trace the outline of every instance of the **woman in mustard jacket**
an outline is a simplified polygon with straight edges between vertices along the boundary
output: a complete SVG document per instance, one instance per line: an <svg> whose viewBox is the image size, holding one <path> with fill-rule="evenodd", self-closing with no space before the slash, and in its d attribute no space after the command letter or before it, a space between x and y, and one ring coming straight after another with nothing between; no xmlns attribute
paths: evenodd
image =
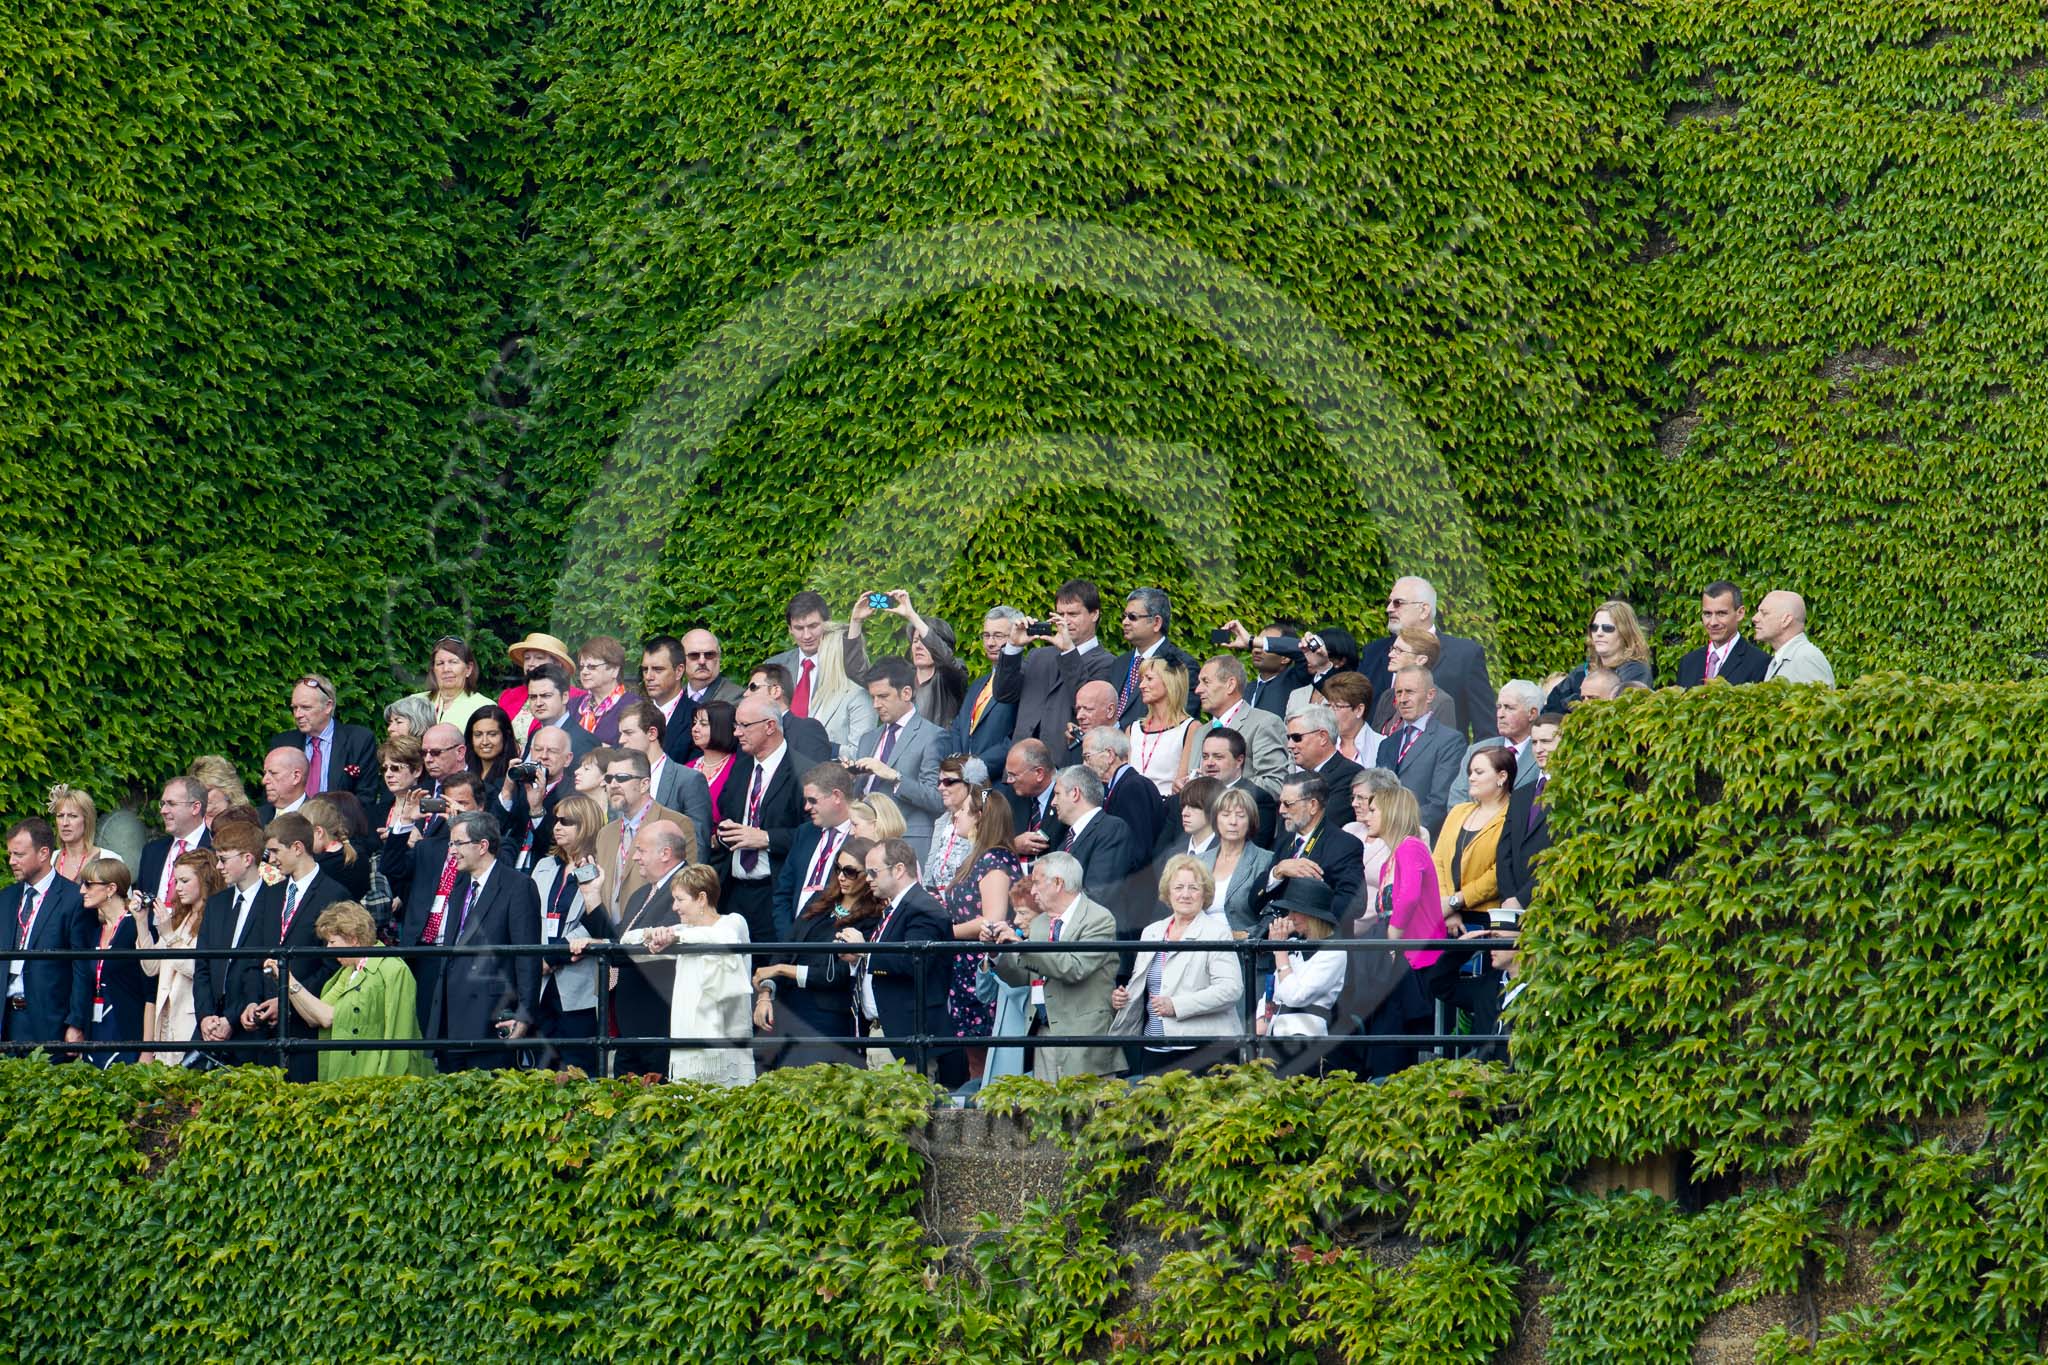
<svg viewBox="0 0 2048 1365"><path fill-rule="evenodd" d="M1477 750L1469 760L1468 777L1472 799L1448 811L1433 851L1446 921L1450 934L1462 934L1469 916L1473 927L1486 927L1486 914L1500 902L1496 855L1517 770L1517 760L1510 747L1498 746Z"/></svg>

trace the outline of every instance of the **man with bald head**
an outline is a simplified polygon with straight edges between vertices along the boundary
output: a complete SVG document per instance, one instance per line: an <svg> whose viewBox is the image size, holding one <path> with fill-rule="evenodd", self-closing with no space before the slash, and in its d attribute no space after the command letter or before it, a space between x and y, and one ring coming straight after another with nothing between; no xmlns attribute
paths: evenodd
<svg viewBox="0 0 2048 1365"><path fill-rule="evenodd" d="M336 722L337 693L334 684L319 674L301 676L290 690L289 705L296 729L272 737L269 748L297 747L308 759L307 795L312 796L331 791L352 791L362 804L373 825L381 822L381 813L390 800L380 780L376 738L368 728Z"/></svg>
<svg viewBox="0 0 2048 1365"><path fill-rule="evenodd" d="M1027 861L1057 846L1066 833L1064 823L1059 819L1052 801L1055 768L1047 745L1036 739L1027 739L1012 745L1008 752L1000 785L1010 802L1016 835L1011 844L1012 853Z"/></svg>
<svg viewBox="0 0 2048 1365"><path fill-rule="evenodd" d="M692 705L697 707L707 700L725 700L737 706L745 695L742 687L724 676L722 672L722 646L716 636L708 630L699 628L689 631L683 638L685 690Z"/></svg>
<svg viewBox="0 0 2048 1365"><path fill-rule="evenodd" d="M1782 679L1796 683L1811 683L1835 687L1834 671L1824 653L1808 639L1805 633L1807 609L1802 597L1790 591L1778 590L1765 595L1753 618L1753 629L1758 640L1772 648L1772 657L1764 680Z"/></svg>
<svg viewBox="0 0 2048 1365"><path fill-rule="evenodd" d="M1100 727L1117 725L1118 693L1106 680L1092 680L1081 685L1075 692L1074 719L1067 732L1068 743L1075 760L1079 761L1083 739L1089 731Z"/></svg>
<svg viewBox="0 0 2048 1365"><path fill-rule="evenodd" d="M641 827L635 834L630 855L643 884L627 898L619 914L608 923L586 916L586 923L614 941L628 931L670 927L680 923L672 899L672 878L686 860L689 842L681 826L666 820L653 820ZM621 1037L668 1037L674 986L674 959L637 953L622 965L612 997ZM664 1047L621 1048L615 1058L616 1075L655 1073L666 1077L669 1050ZM572 954L580 954L587 940L572 940Z"/></svg>
<svg viewBox="0 0 2048 1365"><path fill-rule="evenodd" d="M541 769L532 781L522 783L509 770L502 790L494 794L506 837L506 854L521 871L530 870L536 860L547 855L552 845L555 809L559 802L575 792L570 770L574 756L568 734L558 726L542 726L532 733L526 758Z"/></svg>
<svg viewBox="0 0 2048 1365"><path fill-rule="evenodd" d="M1427 579L1406 575L1394 583L1385 608L1388 634L1363 646L1358 670L1377 685L1387 676L1389 650L1395 637L1406 627L1436 635L1441 651L1432 671L1439 691L1453 703L1456 724L1468 742L1494 737L1497 732L1494 712L1496 697L1489 679L1485 649L1475 640L1449 635L1438 628L1438 593Z"/></svg>
<svg viewBox="0 0 2048 1365"><path fill-rule="evenodd" d="M440 795L442 782L458 773L467 771L467 751L462 732L452 725L441 723L430 727L422 737L422 748L424 771L423 784L429 786L433 795Z"/></svg>
<svg viewBox="0 0 2048 1365"><path fill-rule="evenodd" d="M734 731L741 751L720 793L716 814L718 822L710 865L721 875L721 912L743 915L753 942L775 942L772 905L775 872L789 855L798 831L807 821L800 784L804 765L792 752L781 729L778 712L767 703L749 696L738 703Z"/></svg>
<svg viewBox="0 0 2048 1365"><path fill-rule="evenodd" d="M259 813L265 824L278 815L297 812L307 799L306 782L309 764L304 753L296 747L273 748L266 757L261 777L267 800L259 807Z"/></svg>

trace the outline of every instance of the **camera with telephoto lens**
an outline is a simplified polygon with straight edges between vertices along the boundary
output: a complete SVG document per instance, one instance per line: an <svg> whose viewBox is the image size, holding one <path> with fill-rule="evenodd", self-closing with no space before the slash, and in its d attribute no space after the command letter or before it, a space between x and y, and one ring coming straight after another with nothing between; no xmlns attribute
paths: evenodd
<svg viewBox="0 0 2048 1365"><path fill-rule="evenodd" d="M509 765L508 775L515 781L524 785L540 779L544 770L541 764L531 761L523 761Z"/></svg>

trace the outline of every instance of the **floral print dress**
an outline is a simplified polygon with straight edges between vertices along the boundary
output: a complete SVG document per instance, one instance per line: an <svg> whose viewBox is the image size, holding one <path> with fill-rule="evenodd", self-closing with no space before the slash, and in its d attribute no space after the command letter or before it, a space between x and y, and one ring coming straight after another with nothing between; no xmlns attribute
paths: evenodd
<svg viewBox="0 0 2048 1365"><path fill-rule="evenodd" d="M948 995L948 1011L958 1037L984 1037L990 1035L994 1014L993 1006L982 1001L976 992L976 982L985 959L983 955L963 952L955 955ZM1007 873L1013 884L1024 875L1020 860L1007 849L992 849L978 856L969 874L940 888L940 898L955 925L980 917L983 911L981 879L993 870Z"/></svg>

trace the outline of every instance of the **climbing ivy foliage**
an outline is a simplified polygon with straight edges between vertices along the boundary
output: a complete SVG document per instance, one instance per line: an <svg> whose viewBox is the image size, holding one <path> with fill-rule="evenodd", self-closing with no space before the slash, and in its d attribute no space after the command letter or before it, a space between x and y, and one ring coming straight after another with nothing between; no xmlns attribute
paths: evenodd
<svg viewBox="0 0 2048 1365"><path fill-rule="evenodd" d="M1069 1158L1057 1190L947 1250L927 1230L923 1123L937 1091L901 1070L801 1069L732 1090L481 1074L290 1087L269 1070L191 1075L17 1061L0 1068L0 1306L21 1356L53 1361L164 1356L530 1360L677 1354L713 1360L1246 1362L1488 1360L1539 1322L1545 1358L1586 1365L1683 1363L1716 1313L1768 1302L1779 1323L1758 1348L1768 1361L2032 1360L2048 1319L2048 1092L2038 924L2048 788L2048 684L1944 687L1884 674L1848 691L1775 684L1630 695L1568 719L1548 792L1558 833L1527 921L1513 1067L1438 1060L1377 1084L1234 1067L1205 1077L996 1081L980 1104L1021 1118ZM1645 1193L1599 1198L1576 1187L1591 1164L1672 1157L1698 1182L1687 1207Z"/></svg>
<svg viewBox="0 0 2048 1365"><path fill-rule="evenodd" d="M433 0L414 6L14 1L0 15L0 559L0 807L23 813L59 778L115 804L211 749L254 763L298 672L332 673L356 722L416 682L435 634L463 632L495 668L514 635L716 626L736 667L778 646L786 594L818 586L836 603L896 584L963 628L998 600L1039 612L1064 577L1171 589L1185 642L1231 615L1373 623L1394 570L1432 575L1451 626L1486 638L1502 679L1575 663L1588 607L1621 594L1652 619L1665 675L1697 637L1695 592L1710 578L1801 590L1841 676L1897 667L1989 681L2037 672L2048 629L2035 531L2048 515L2043 433L2048 208L2041 119L2048 20L2020 3L1497 4L1476 0L1224 0L1163 11L1115 4L563 0Z"/></svg>

